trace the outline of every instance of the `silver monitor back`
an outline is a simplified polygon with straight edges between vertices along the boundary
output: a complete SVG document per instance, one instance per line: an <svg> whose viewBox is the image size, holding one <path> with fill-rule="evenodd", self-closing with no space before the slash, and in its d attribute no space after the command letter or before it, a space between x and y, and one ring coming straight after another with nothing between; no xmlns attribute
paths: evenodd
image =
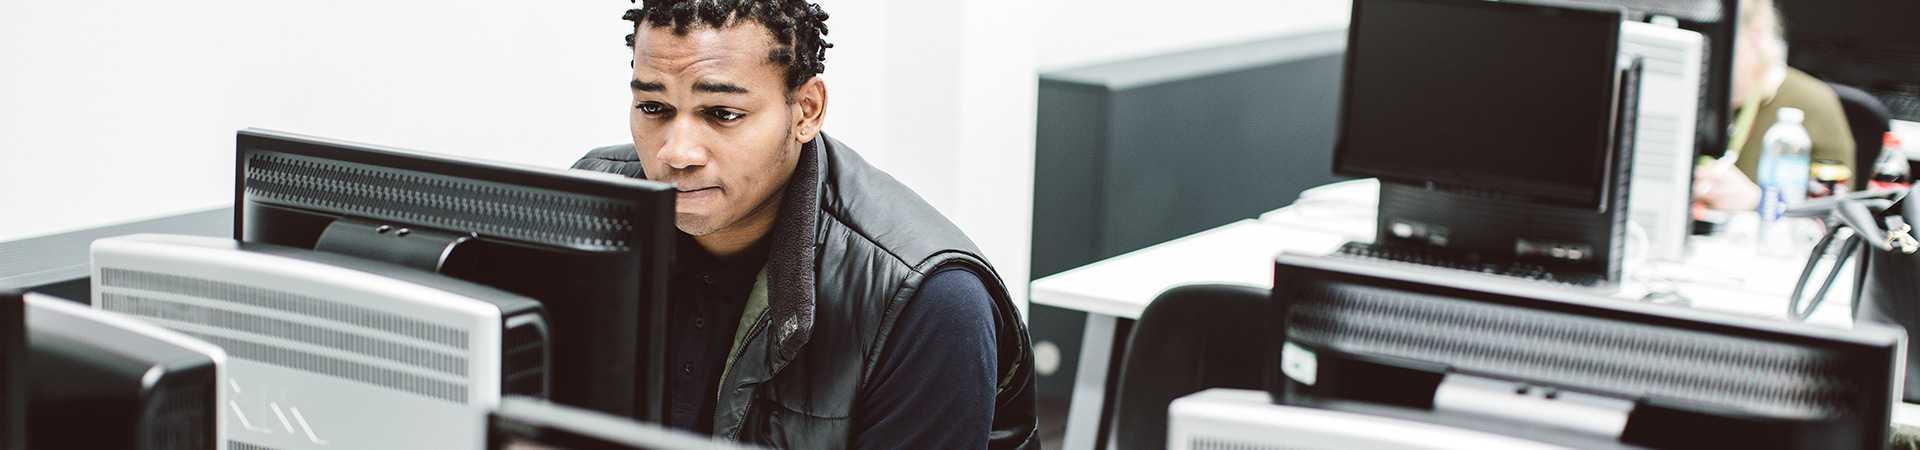
<svg viewBox="0 0 1920 450"><path fill-rule="evenodd" d="M1399 450L1569 450L1565 447L1481 431L1351 412L1274 404L1269 394L1263 391L1214 388L1177 399L1169 405L1169 430L1167 447L1171 450L1332 450L1357 449Z"/></svg>
<svg viewBox="0 0 1920 450"><path fill-rule="evenodd" d="M415 269L332 254L217 238L162 235L136 235L96 240L92 247L93 306L132 315L219 345L232 357L225 381L223 419L229 422L224 441L235 448L260 449L342 448L367 449L478 448L484 443L486 411L497 406L503 392L540 396L546 395L547 335L542 305L525 297Z"/></svg>

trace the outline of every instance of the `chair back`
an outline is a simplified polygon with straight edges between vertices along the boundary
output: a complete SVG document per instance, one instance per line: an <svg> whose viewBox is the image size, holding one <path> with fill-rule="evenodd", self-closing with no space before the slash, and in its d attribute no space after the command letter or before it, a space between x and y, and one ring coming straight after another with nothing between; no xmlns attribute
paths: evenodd
<svg viewBox="0 0 1920 450"><path fill-rule="evenodd" d="M1269 338L1266 334L1270 293L1268 288L1216 284L1180 286L1163 292L1150 303L1135 323L1121 369L1115 407L1116 433L1118 449L1158 449L1167 446L1168 408L1174 399L1211 388L1261 389Z"/></svg>
<svg viewBox="0 0 1920 450"><path fill-rule="evenodd" d="M1859 88L1839 83L1827 82L1828 86L1833 90L1839 100L1856 144L1855 161L1854 190L1864 190L1873 173L1874 165L1882 151L1884 135L1890 129L1892 117L1890 110L1873 95Z"/></svg>

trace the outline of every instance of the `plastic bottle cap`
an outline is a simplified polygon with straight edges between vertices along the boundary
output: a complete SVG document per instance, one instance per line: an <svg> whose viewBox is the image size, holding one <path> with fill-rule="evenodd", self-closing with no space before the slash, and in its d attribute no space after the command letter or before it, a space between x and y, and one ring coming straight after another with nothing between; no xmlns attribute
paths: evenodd
<svg viewBox="0 0 1920 450"><path fill-rule="evenodd" d="M1804 119L1804 112L1798 108L1786 107L1782 107L1776 113L1777 122L1786 123L1802 123Z"/></svg>

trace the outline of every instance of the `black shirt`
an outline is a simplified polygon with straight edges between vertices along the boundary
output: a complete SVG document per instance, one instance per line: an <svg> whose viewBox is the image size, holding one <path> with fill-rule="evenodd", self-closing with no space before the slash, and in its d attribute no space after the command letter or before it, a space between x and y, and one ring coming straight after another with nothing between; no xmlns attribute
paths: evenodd
<svg viewBox="0 0 1920 450"><path fill-rule="evenodd" d="M766 243L759 244L728 260L722 260L705 251L687 235L680 233L675 263L671 272L669 336L667 426L711 435L718 381L726 361L747 300L757 276L767 260Z"/></svg>
<svg viewBox="0 0 1920 450"><path fill-rule="evenodd" d="M978 273L956 266L939 269L929 276L898 317L871 379L856 404L853 448L984 448L991 427L998 375L996 305ZM731 260L717 260L683 234L672 279L670 312L673 336L669 344L668 423L671 427L712 434L717 385L753 283L768 257L764 243Z"/></svg>

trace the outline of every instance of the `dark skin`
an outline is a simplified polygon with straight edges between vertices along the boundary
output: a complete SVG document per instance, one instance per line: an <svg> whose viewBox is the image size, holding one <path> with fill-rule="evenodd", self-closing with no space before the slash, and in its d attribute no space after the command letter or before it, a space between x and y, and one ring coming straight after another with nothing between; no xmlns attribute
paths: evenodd
<svg viewBox="0 0 1920 450"><path fill-rule="evenodd" d="M816 138L823 122L828 97L824 81L816 76L789 91L783 81L785 67L771 63L767 56L774 43L772 34L758 22L742 21L719 28L694 26L683 36L675 35L669 27L641 26L634 37L633 108L630 113L631 130L647 179L676 183L676 226L709 252L726 260L767 239L777 214L783 189L795 170L802 146Z"/></svg>

